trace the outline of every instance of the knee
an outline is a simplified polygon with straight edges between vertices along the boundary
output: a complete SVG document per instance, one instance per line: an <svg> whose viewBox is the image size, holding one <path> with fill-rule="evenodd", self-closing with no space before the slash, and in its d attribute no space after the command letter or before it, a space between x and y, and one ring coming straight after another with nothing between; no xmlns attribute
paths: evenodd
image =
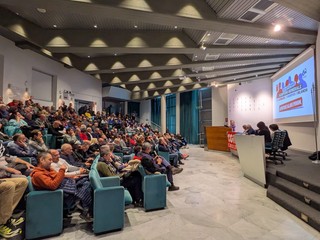
<svg viewBox="0 0 320 240"><path fill-rule="evenodd" d="M13 191L11 192L13 192L15 188L15 183L10 181L4 181L6 182L2 182L0 185L0 193L5 193Z"/></svg>

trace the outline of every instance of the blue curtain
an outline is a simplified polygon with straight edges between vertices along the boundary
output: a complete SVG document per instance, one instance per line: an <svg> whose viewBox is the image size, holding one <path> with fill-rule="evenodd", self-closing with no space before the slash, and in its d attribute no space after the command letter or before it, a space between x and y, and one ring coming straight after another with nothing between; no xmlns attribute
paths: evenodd
<svg viewBox="0 0 320 240"><path fill-rule="evenodd" d="M171 133L176 133L176 96L175 94L171 94L166 96L166 127L169 131Z"/></svg>
<svg viewBox="0 0 320 240"><path fill-rule="evenodd" d="M151 121L156 124L160 126L161 124L161 99L162 98L158 97L151 100Z"/></svg>
<svg viewBox="0 0 320 240"><path fill-rule="evenodd" d="M194 91L182 93L180 95L180 129L181 135L185 137L189 143L198 144L199 142L199 111L198 109L199 105L198 94L198 90L194 90Z"/></svg>

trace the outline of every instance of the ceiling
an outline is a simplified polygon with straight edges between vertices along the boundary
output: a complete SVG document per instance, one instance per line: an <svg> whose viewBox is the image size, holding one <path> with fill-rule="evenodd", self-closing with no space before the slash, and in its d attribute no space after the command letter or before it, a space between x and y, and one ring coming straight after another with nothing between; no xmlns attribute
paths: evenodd
<svg viewBox="0 0 320 240"><path fill-rule="evenodd" d="M63 63L65 67L78 69L101 80L103 86L109 85L122 87L131 91L133 100L153 98L160 95L186 91L237 82L257 80L270 76L311 45L315 45L320 17L320 0L303 1L299 0L181 0L81 0L0 0L0 34L5 37L14 41L18 47L32 50ZM283 28L276 32L274 28L277 23Z"/></svg>

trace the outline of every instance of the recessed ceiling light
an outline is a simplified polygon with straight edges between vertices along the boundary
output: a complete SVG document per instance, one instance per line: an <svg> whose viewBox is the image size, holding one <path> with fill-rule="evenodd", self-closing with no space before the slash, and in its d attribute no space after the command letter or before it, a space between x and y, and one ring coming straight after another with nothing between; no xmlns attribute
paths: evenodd
<svg viewBox="0 0 320 240"><path fill-rule="evenodd" d="M16 11L16 15L19 15L18 11L17 13Z"/></svg>
<svg viewBox="0 0 320 240"><path fill-rule="evenodd" d="M179 26L174 26L175 29L179 28L177 27Z"/></svg>
<svg viewBox="0 0 320 240"><path fill-rule="evenodd" d="M276 32L280 31L282 27L280 26L282 25L276 24L274 27L274 31Z"/></svg>
<svg viewBox="0 0 320 240"><path fill-rule="evenodd" d="M55 24L52 26L55 28L57 28L57 25Z"/></svg>
<svg viewBox="0 0 320 240"><path fill-rule="evenodd" d="M37 11L41 13L46 13L48 11L44 8L36 8Z"/></svg>
<svg viewBox="0 0 320 240"><path fill-rule="evenodd" d="M138 26L136 25L134 25L134 28L138 28Z"/></svg>
<svg viewBox="0 0 320 240"><path fill-rule="evenodd" d="M89 55L86 57L90 58L92 56Z"/></svg>
<svg viewBox="0 0 320 240"><path fill-rule="evenodd" d="M210 36L212 34L208 33L207 36Z"/></svg>
<svg viewBox="0 0 320 240"><path fill-rule="evenodd" d="M117 53L114 53L114 56L117 56Z"/></svg>
<svg viewBox="0 0 320 240"><path fill-rule="evenodd" d="M94 28L98 28L97 23L96 25L95 23Z"/></svg>
<svg viewBox="0 0 320 240"><path fill-rule="evenodd" d="M195 55L195 58L197 58L197 55Z"/></svg>

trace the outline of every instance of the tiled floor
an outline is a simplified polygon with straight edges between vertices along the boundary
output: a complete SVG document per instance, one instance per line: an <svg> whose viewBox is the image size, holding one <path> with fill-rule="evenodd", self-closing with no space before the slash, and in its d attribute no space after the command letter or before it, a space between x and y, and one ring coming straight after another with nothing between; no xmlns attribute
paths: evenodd
<svg viewBox="0 0 320 240"><path fill-rule="evenodd" d="M188 240L192 239L217 240L267 239L274 240L282 239L313 240L320 239L320 233L266 197L266 190L260 186L243 177L238 160L229 153L206 151L196 146L190 146L190 148L182 151L190 153L190 158L185 161L184 170L181 174L174 176L175 184L181 187L179 191L167 193L167 208L163 210L148 212L135 208L126 210L126 222L124 230L95 236L91 233L90 227L78 218L74 218L75 227L65 229L62 235L51 239L114 239L133 240L154 239L158 240L179 239Z"/></svg>

